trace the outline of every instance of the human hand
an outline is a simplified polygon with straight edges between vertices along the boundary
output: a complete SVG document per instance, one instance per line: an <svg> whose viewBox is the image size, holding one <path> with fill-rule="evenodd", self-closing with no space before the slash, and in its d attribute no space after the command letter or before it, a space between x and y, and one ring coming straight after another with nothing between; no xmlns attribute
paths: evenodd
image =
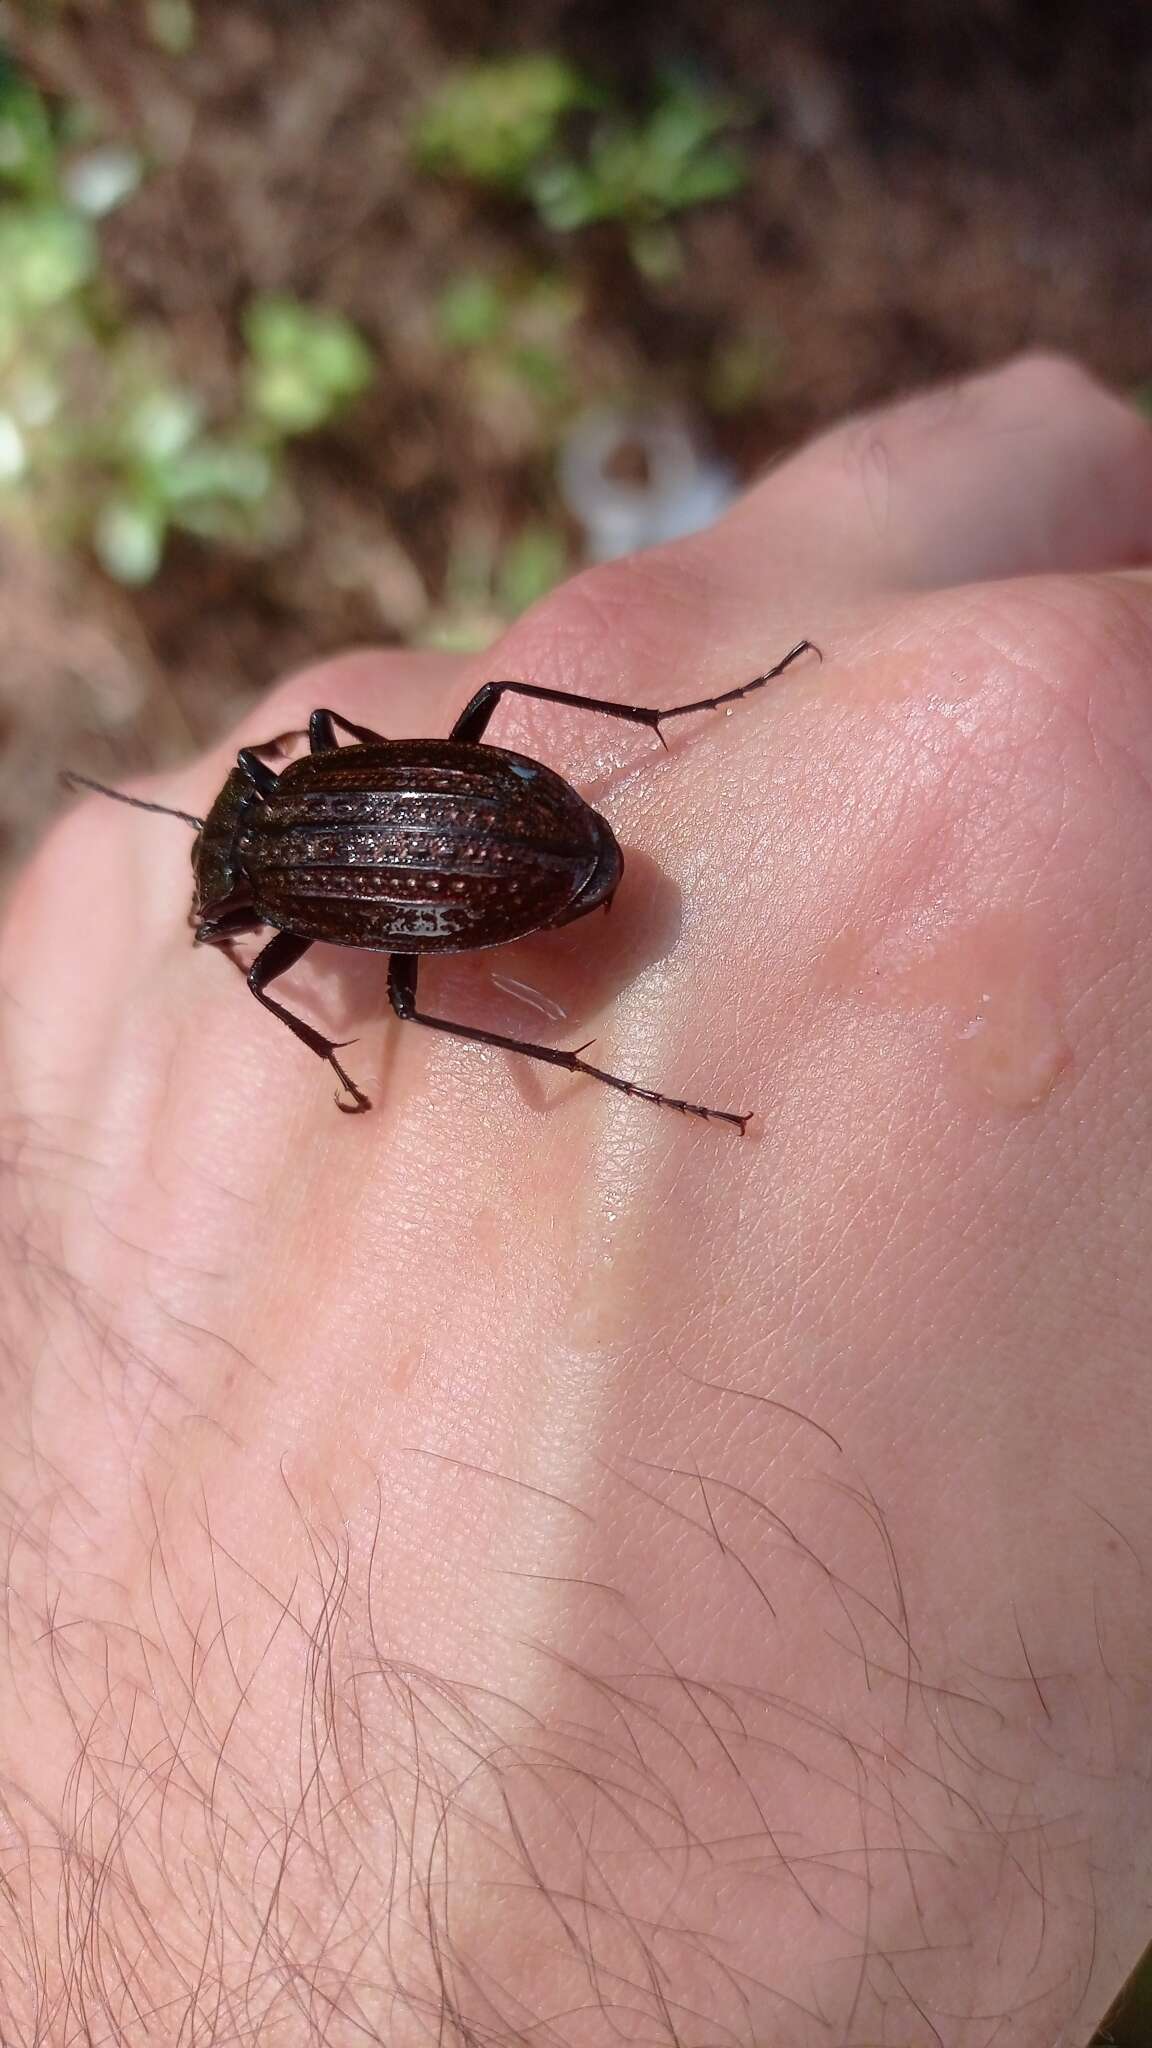
<svg viewBox="0 0 1152 2048"><path fill-rule="evenodd" d="M562 1045L596 1037L596 1060L643 1085L756 1115L745 1138L390 1019L378 956L317 954L276 992L337 1038L375 1112L339 1117L330 1074L252 1001L228 961L190 946L187 829L93 799L60 824L17 887L3 946L0 1497L7 1586L0 1678L0 2040L237 2043L709 2048L1040 2048L1084 2042L1150 1934L1151 1447L1152 586L1123 571L1152 558L1152 441L1140 420L1064 364L1036 360L846 425L779 469L708 535L580 578L539 607L481 662L359 653L294 678L217 750L153 793L202 812L236 752L329 706L392 735L440 733L487 674L664 706L736 685L809 635L825 654L734 709L650 736L553 707L506 700L488 737L551 762L609 816L627 859L612 917L425 969L437 1012Z"/></svg>

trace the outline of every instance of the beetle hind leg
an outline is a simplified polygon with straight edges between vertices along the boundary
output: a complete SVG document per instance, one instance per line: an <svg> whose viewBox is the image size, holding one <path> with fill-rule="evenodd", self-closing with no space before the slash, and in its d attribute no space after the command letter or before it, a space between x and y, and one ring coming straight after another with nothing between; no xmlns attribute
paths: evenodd
<svg viewBox="0 0 1152 2048"><path fill-rule="evenodd" d="M343 1068L335 1055L347 1042L329 1041L320 1033L290 1012L266 993L266 985L298 963L312 942L281 930L260 952L248 972L247 981L250 991L262 1005L281 1020L303 1044L330 1065L350 1099L346 1101L336 1098L338 1108L351 1115L370 1109L371 1103Z"/></svg>
<svg viewBox="0 0 1152 2048"><path fill-rule="evenodd" d="M392 955L389 964L389 999L398 1017L470 1042L489 1045L573 1072L589 1076L629 1096L705 1120L720 1121L735 1127L743 1135L752 1113L735 1113L673 1098L597 1068L579 1057L586 1047L573 1051L541 1045L426 1014L416 1008L418 956Z"/></svg>

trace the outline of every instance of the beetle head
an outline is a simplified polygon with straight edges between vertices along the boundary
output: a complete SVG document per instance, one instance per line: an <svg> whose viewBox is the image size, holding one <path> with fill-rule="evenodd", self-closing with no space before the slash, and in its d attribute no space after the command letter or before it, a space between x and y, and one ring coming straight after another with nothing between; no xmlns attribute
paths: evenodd
<svg viewBox="0 0 1152 2048"><path fill-rule="evenodd" d="M205 819L193 845L192 856L195 890L191 916L198 941L211 943L237 931L251 928L257 922L251 914L252 896L250 884L241 867L237 851L237 837L246 812L255 798L251 778L237 767L229 775Z"/></svg>

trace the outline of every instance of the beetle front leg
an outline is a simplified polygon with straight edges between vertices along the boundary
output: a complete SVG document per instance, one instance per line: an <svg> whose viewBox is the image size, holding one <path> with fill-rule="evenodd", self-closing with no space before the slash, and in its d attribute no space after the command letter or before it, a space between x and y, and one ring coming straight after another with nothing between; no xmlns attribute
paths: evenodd
<svg viewBox="0 0 1152 2048"><path fill-rule="evenodd" d="M584 1047L572 1052L525 1041L430 1015L416 1009L419 956L392 955L389 964L389 999L398 1017L470 1042L488 1045L594 1078L625 1094L696 1117L726 1122L744 1133L752 1113L735 1113L706 1107L654 1091L590 1065L579 1056Z"/></svg>
<svg viewBox="0 0 1152 2048"><path fill-rule="evenodd" d="M313 1028L287 1010L265 992L268 984L295 965L303 957L312 942L281 930L259 953L247 975L248 987L259 1002L281 1020L304 1045L330 1064L352 1101L344 1102L337 1096L337 1106L347 1113L358 1113L371 1108L370 1101L354 1083L334 1055L348 1042L330 1042Z"/></svg>
<svg viewBox="0 0 1152 2048"><path fill-rule="evenodd" d="M258 750L244 747L237 755L237 767L248 779L256 795L266 801L275 791L279 782L279 776L268 764L261 759Z"/></svg>
<svg viewBox="0 0 1152 2048"><path fill-rule="evenodd" d="M795 644L781 661L748 682L716 696L665 709L658 709L593 698L522 681L506 680L488 682L479 689L454 724L450 736L453 740L475 743L480 740L504 692L610 716L649 727L662 739L660 726L666 719L706 710L712 710L745 697L775 679L806 652L821 652L806 638Z"/></svg>
<svg viewBox="0 0 1152 2048"><path fill-rule="evenodd" d="M320 708L312 711L309 721L308 735L311 754L315 754L335 750L338 746L335 729L337 727L358 742L364 744L387 744L386 738L370 729L357 725L328 709Z"/></svg>

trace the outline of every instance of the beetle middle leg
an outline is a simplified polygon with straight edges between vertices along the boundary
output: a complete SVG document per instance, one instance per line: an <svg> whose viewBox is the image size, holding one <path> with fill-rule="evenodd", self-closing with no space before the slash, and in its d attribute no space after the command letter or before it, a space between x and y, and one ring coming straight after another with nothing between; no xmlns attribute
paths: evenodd
<svg viewBox="0 0 1152 2048"><path fill-rule="evenodd" d="M587 1075L627 1095L703 1119L723 1121L738 1128L742 1136L752 1113L740 1114L712 1108L671 1097L595 1067L579 1057L584 1048L574 1052L542 1045L430 1015L416 1008L419 956L392 955L389 962L389 999L398 1017L470 1042L489 1045L573 1072Z"/></svg>
<svg viewBox="0 0 1152 2048"><path fill-rule="evenodd" d="M712 697L665 709L639 706L580 695L528 682L509 680L492 681L482 685L457 719L449 735L453 740L475 743L480 740L503 694L509 693L614 717L651 728L662 740L661 724L670 718L718 708L749 695L778 677L806 652L821 652L806 638L795 644L777 664L746 683Z"/></svg>
<svg viewBox="0 0 1152 2048"><path fill-rule="evenodd" d="M248 987L259 1002L281 1020L305 1046L329 1063L352 1101L346 1102L337 1097L337 1106L348 1113L358 1113L371 1108L370 1101L351 1079L335 1056L345 1042L330 1041L267 994L266 985L298 963L313 942L281 930L259 953L247 975Z"/></svg>

